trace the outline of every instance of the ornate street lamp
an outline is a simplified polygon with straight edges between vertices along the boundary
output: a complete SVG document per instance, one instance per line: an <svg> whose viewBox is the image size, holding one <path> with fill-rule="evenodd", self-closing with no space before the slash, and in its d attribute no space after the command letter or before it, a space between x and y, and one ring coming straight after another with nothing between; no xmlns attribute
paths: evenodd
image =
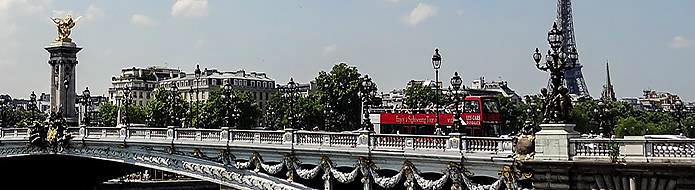
<svg viewBox="0 0 695 190"><path fill-rule="evenodd" d="M195 103L196 108L195 112L196 114L195 113L194 127L197 128L198 128L198 121L199 103L199 81L201 74L201 70L199 69L199 65L197 64L194 72L195 82L196 87L195 90L195 94L196 98Z"/></svg>
<svg viewBox="0 0 695 190"><path fill-rule="evenodd" d="M130 94L132 89L129 83L126 83L123 91L124 95L123 102L124 100L123 106L124 104L124 112L123 121L125 122L125 126L128 127L129 125L130 119L128 113L128 108L130 101Z"/></svg>
<svg viewBox="0 0 695 190"><path fill-rule="evenodd" d="M178 103L178 88L175 82L173 82L170 84L171 88L171 98L169 116L170 114L170 125L174 126L178 123L179 119L178 117L177 119L176 112L177 114L176 106Z"/></svg>
<svg viewBox="0 0 695 190"><path fill-rule="evenodd" d="M684 114L685 112L683 104L681 100L677 100L674 105L674 109L672 111L676 120L678 124L678 126L676 130L676 133L679 135L683 135L683 128L682 119L683 119L685 115Z"/></svg>
<svg viewBox="0 0 695 190"><path fill-rule="evenodd" d="M189 128L193 127L193 121L195 116L193 110L193 97L194 91L193 86L192 84L188 84L190 85L189 92L189 106L188 115L190 116L190 120L187 127Z"/></svg>
<svg viewBox="0 0 695 190"><path fill-rule="evenodd" d="M440 89L438 77L438 72L441 66L442 62L442 58L440 54L439 53L439 49L437 48L436 47L434 55L432 57L432 64L435 71L435 90L436 88L435 95L435 103L436 119L435 128L439 128L440 122L439 98Z"/></svg>
<svg viewBox="0 0 695 190"><path fill-rule="evenodd" d="M369 106L373 97L373 96L372 92L376 91L376 87L369 76L365 75L362 80L361 91L362 100L363 114L364 117L363 122L363 127L362 125L363 130L367 130L371 131L373 130L373 126L370 120L369 115Z"/></svg>
<svg viewBox="0 0 695 190"><path fill-rule="evenodd" d="M83 122L85 126L89 126L91 121L90 118L89 113L90 115L91 100L91 96L88 87L86 87L86 88L83 92L83 101L82 103L84 107Z"/></svg>
<svg viewBox="0 0 695 190"><path fill-rule="evenodd" d="M225 127L229 127L230 121L230 114L233 114L230 110L233 105L232 106L233 96L233 89L231 83L232 82L227 82L223 87L223 93L222 97L225 105L225 115L223 124Z"/></svg>
<svg viewBox="0 0 695 190"><path fill-rule="evenodd" d="M564 73L568 70L575 68L578 59L578 55L575 48L567 49L560 48L562 44L563 31L557 27L557 23L554 23L552 28L548 33L548 42L551 48L546 55L545 61L542 65L541 62L542 55L537 47L532 57L537 68L542 71L549 72L551 79L550 92L545 88L541 89L541 94L544 98L543 113L544 122L557 123L569 123L570 121L569 114L572 107L568 89L563 86Z"/></svg>
<svg viewBox="0 0 695 190"><path fill-rule="evenodd" d="M461 124L461 113L460 108L461 98L465 99L465 94L461 94L461 90L465 91L465 86L462 86L463 81L462 80L458 73L459 72L455 72L453 77L452 77L450 82L453 88L452 93L451 93L454 100L455 105L454 122L454 127L459 133L463 133L464 132L463 128ZM463 97L460 96L463 95Z"/></svg>
<svg viewBox="0 0 695 190"><path fill-rule="evenodd" d="M293 129L294 125L294 114L293 109L294 111L295 92L297 85L293 80L293 78L290 78L290 80L287 85L285 92L287 97L289 98L290 106L288 110L288 115L289 129Z"/></svg>
<svg viewBox="0 0 695 190"><path fill-rule="evenodd" d="M605 126L608 118L607 119L607 114L609 110L606 108L606 104L602 101L600 101L597 105L597 107L593 111L595 115L594 119L599 121L595 121L597 125L598 123L599 136L602 137L607 137L611 136L611 131L607 130L607 126Z"/></svg>

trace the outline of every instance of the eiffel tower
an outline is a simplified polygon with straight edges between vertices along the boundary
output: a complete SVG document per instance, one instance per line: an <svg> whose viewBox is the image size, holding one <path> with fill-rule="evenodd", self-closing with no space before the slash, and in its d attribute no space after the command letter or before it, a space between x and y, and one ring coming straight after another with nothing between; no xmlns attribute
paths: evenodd
<svg viewBox="0 0 695 190"><path fill-rule="evenodd" d="M563 32L563 36L562 49L568 50L572 48L576 48L576 43L574 33L573 20L572 15L571 0L558 0L557 7L557 21L560 27ZM582 65L577 60L577 66L570 70L567 70L564 75L564 79L565 85L568 89L571 96L576 99L579 98L591 98L587 88L581 69L582 69Z"/></svg>

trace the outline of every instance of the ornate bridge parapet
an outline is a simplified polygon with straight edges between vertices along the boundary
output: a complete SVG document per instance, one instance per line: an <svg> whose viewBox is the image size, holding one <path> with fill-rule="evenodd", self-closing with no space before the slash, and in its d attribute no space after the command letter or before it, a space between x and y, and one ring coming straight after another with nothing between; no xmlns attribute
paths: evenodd
<svg viewBox="0 0 695 190"><path fill-rule="evenodd" d="M351 183L361 176L359 180L367 190L376 185L386 188L399 184L413 188L417 186L424 189L442 189L444 184L451 184L457 187L484 187L474 183L465 173L497 179L502 166L511 164L512 144L511 139L451 136L383 135L366 132L353 133L349 132L341 133L298 131L291 130L279 131L212 129L162 128L90 127L68 128L67 133L74 135L70 147L62 152L51 152L27 146L28 129L0 129L0 157L39 154L59 154L94 158L134 164L182 174L242 189L250 188L279 189L302 189L307 187L294 181L299 177L303 179L312 179L319 177L324 180L325 189L332 189L333 183ZM434 179L422 177L426 173L435 173L438 178ZM390 170L397 175L384 177L383 170ZM503 185L502 180L498 180L494 185L499 186ZM282 175L284 179L272 176ZM323 176L317 176L322 170ZM348 172L344 168L352 168Z"/></svg>
<svg viewBox="0 0 695 190"><path fill-rule="evenodd" d="M664 189L668 190L677 189L695 189L695 175L691 172L695 167L695 139L647 139L643 136L627 136L623 138L602 138L598 139L572 138L567 139L568 147L565 153L567 160L529 160L522 162L525 167L534 171L534 189Z"/></svg>

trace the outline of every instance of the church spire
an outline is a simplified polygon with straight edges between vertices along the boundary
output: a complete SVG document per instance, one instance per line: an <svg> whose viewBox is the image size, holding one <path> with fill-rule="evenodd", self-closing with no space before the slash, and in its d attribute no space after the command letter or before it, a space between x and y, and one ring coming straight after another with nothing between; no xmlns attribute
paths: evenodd
<svg viewBox="0 0 695 190"><path fill-rule="evenodd" d="M608 61L606 61L606 82L603 87L603 90L601 95L601 99L603 100L612 101L616 101L615 94L611 80L610 74L609 65Z"/></svg>

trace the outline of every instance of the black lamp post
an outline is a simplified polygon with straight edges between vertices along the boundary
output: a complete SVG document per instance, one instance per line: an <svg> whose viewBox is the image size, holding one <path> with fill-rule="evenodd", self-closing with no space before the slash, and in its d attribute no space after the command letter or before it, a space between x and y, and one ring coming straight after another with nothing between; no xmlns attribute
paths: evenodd
<svg viewBox="0 0 695 190"><path fill-rule="evenodd" d="M608 127L606 126L607 120L607 114L609 110L606 108L606 104L602 101L600 101L597 105L597 107L593 111L595 115L596 122L598 126L599 134L600 137L607 137L611 135L610 131L606 129Z"/></svg>
<svg viewBox="0 0 695 190"><path fill-rule="evenodd" d="M201 70L199 69L199 65L196 65L196 68L194 72L195 82L196 87L195 90L195 94L196 98L195 103L196 109L195 111L196 115L195 113L194 127L197 128L198 128L198 121L199 103L199 81L201 74Z"/></svg>
<svg viewBox="0 0 695 190"><path fill-rule="evenodd" d="M547 53L544 64L540 64L542 56L537 47L532 57L537 68L542 71L549 72L551 79L550 93L544 88L540 91L544 99L543 111L544 121L554 123L570 123L569 113L571 109L571 100L568 93L569 92L567 88L563 86L564 72L574 68L577 66L578 55L575 48L567 49L561 49L563 33L561 29L558 28L557 23L554 23L552 28L548 33L548 42L551 48Z"/></svg>
<svg viewBox="0 0 695 190"><path fill-rule="evenodd" d="M190 121L188 122L188 126L189 128L193 127L193 121L195 116L193 110L193 95L194 93L193 86L194 85L190 84L189 93L189 109L188 113L190 117Z"/></svg>
<svg viewBox="0 0 695 190"><path fill-rule="evenodd" d="M178 122L179 120L176 115L177 112L176 107L179 101L178 96L178 88L175 82L172 82L171 85L171 98L169 114L170 116L170 125L175 126Z"/></svg>
<svg viewBox="0 0 695 190"><path fill-rule="evenodd" d="M123 97L124 105L124 112L123 121L125 122L125 126L128 127L129 125L130 119L128 113L128 108L130 101L131 86L127 83L126 84L124 90L124 99Z"/></svg>
<svg viewBox="0 0 695 190"><path fill-rule="evenodd" d="M435 95L435 103L436 119L435 128L440 128L439 98L440 89L438 77L438 72L441 66L442 61L442 57L439 53L439 49L437 48L436 47L435 52L435 53L432 57L432 64L435 71L435 90L436 88Z"/></svg>
<svg viewBox="0 0 695 190"><path fill-rule="evenodd" d="M367 130L371 131L373 130L373 126L370 120L369 115L369 106L372 99L373 99L372 94L376 89L375 85L369 77L370 76L366 75L363 78L362 83L361 96L362 94L363 114L364 117L363 122L363 127L362 125L363 130Z"/></svg>
<svg viewBox="0 0 695 190"><path fill-rule="evenodd" d="M222 97L225 105L225 115L223 124L225 127L229 127L230 121L228 121L232 118L229 115L233 113L229 111L232 107L233 95L232 91L233 89L231 83L232 82L227 82L223 87L223 93Z"/></svg>
<svg viewBox="0 0 695 190"><path fill-rule="evenodd" d="M285 92L287 97L289 98L290 106L288 110L288 116L289 128L292 129L294 128L294 109L295 93L297 85L293 80L293 78L290 78L290 80L287 85Z"/></svg>
<svg viewBox="0 0 695 190"><path fill-rule="evenodd" d="M85 126L89 126L91 121L90 118L89 114L90 112L89 110L91 106L91 96L88 87L86 87L86 88L83 92L83 102L82 102L84 107L83 122Z"/></svg>
<svg viewBox="0 0 695 190"><path fill-rule="evenodd" d="M30 96L30 101L31 105L30 110L31 115L30 116L31 121L33 121L37 118L35 116L38 110L36 95L33 90Z"/></svg>
<svg viewBox="0 0 695 190"><path fill-rule="evenodd" d="M678 124L678 128L676 129L676 133L679 135L683 135L683 127L682 120L685 115L685 112L683 104L681 100L677 100L674 105L674 109L672 111L676 120Z"/></svg>
<svg viewBox="0 0 695 190"><path fill-rule="evenodd" d="M463 128L461 124L461 115L460 106L462 95L464 96L463 98L465 99L465 94L461 94L461 90L465 90L465 86L462 86L463 81L462 80L458 73L459 72L455 72L453 77L452 77L450 82L453 88L452 95L455 104L454 123L454 127L459 133L463 133Z"/></svg>

